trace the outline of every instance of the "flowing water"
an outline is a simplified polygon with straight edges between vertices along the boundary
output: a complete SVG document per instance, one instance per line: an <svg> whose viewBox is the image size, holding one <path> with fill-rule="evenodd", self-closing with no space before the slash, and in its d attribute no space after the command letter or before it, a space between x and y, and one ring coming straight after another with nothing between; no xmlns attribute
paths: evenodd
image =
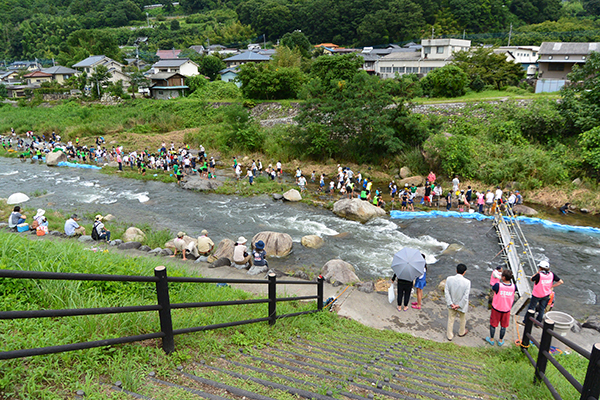
<svg viewBox="0 0 600 400"><path fill-rule="evenodd" d="M159 229L182 230L195 237L205 228L215 243L224 238L236 239L242 235L250 239L258 232L267 230L288 233L294 241L294 253L283 259L270 261L271 266L283 270L300 269L318 271L323 264L332 258L340 258L354 265L358 276L364 279L391 276L390 265L393 253L406 246L419 248L425 255L430 266L428 284L431 288L448 275L453 274L457 262L464 262L468 267L467 276L475 289L487 290L491 268L502 261L494 257L500 249L491 222L449 218L406 220L377 219L365 224L339 218L329 211L303 204L277 202L266 196L244 198L187 191L168 183L131 180L103 174L96 171L71 168L54 168L2 157L0 161L0 197L6 198L14 192L35 193L46 193L27 202L27 207L61 210L68 214L72 213L113 214L122 221L141 224L147 223ZM534 225L522 225L537 260L548 259L553 269L566 283L557 289L556 309L570 313L578 318L600 313L597 298L600 293L600 236L557 231ZM304 248L300 243L302 236L315 234L325 238L326 245L318 250ZM460 244L461 250L448 254L442 254L449 244Z"/></svg>

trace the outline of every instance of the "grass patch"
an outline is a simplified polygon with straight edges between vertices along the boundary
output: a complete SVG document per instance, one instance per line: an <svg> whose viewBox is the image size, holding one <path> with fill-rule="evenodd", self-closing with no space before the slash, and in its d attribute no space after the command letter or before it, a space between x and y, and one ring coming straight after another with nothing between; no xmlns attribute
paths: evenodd
<svg viewBox="0 0 600 400"><path fill-rule="evenodd" d="M460 102L472 102L491 101L509 98L510 99L538 99L542 98L551 99L556 99L560 98L559 93L542 93L538 94L532 93L528 93L524 91L517 92L493 90L487 90L479 92L469 92L463 96L451 98L446 98L442 97L438 98L417 98L413 99L413 103L420 104L453 103Z"/></svg>
<svg viewBox="0 0 600 400"><path fill-rule="evenodd" d="M100 384L121 380L129 390L144 391L147 384L144 375L153 369L160 376L170 377L175 366L181 364L192 370L192 360L216 360L221 354L234 358L240 346L256 346L260 349L268 342L281 341L288 344L290 336L301 335L304 340L322 343L337 335L364 338L364 343L401 340L405 346L421 346L425 350L437 352L448 358L483 365L478 383L492 391L497 387L522 399L545 399L551 397L543 385L532 385L533 369L516 347L500 348L464 348L448 343L437 343L390 331L379 331L326 312L301 317L279 320L274 327L264 323L186 335L176 336L176 353L166 356L160 348L160 340L5 361L0 364L0 385L4 398L27 399L69 398L78 389L84 390L92 400L106 398L107 394ZM0 231L0 268L9 269L151 276L154 268L166 261L153 258L129 257L119 254L83 251L83 246L76 242L44 240L32 241L22 236ZM154 285L145 283L56 281L0 279L0 311L14 310L120 306L154 304L156 300ZM153 332L160 328L156 312L145 313L42 319L0 320L0 331L3 339L0 345L2 351L46 346ZM266 316L266 305L243 306L177 310L173 312L175 329ZM246 299L254 298L251 294L231 288L220 288L213 284L181 284L170 284L170 296L173 303ZM586 362L574 355L563 355L559 359L580 380L585 373ZM314 308L314 303L285 302L278 304L278 313L296 312ZM566 382L549 366L548 373L564 398L573 398ZM169 276L197 276L199 275L167 263ZM273 393L276 398L287 399L287 395Z"/></svg>

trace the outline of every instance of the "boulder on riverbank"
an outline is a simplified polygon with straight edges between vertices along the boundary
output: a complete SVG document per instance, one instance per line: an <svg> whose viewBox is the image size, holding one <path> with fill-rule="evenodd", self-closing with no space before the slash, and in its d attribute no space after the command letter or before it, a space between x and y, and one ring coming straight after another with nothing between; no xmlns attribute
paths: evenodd
<svg viewBox="0 0 600 400"><path fill-rule="evenodd" d="M356 198L352 199L341 199L334 204L333 212L337 215L344 218L361 222L366 222L377 217L382 217L386 215L386 211L373 205L369 202Z"/></svg>
<svg viewBox="0 0 600 400"><path fill-rule="evenodd" d="M532 208L521 204L513 206L513 212L517 215L533 216L537 214L538 214L538 212Z"/></svg>
<svg viewBox="0 0 600 400"><path fill-rule="evenodd" d="M305 247L316 249L320 248L325 244L324 240L320 237L316 235L308 235L301 238L301 244Z"/></svg>
<svg viewBox="0 0 600 400"><path fill-rule="evenodd" d="M302 199L301 195L299 191L295 189L291 189L289 190L283 194L283 198L284 200L294 202L301 201Z"/></svg>
<svg viewBox="0 0 600 400"><path fill-rule="evenodd" d="M193 242L197 247L197 239L184 235L183 239L185 243L185 247L186 249L190 242ZM174 238L165 243L164 247L173 251L176 249L174 243L175 238Z"/></svg>
<svg viewBox="0 0 600 400"><path fill-rule="evenodd" d="M584 328L594 329L600 332L600 317L596 316L590 316L582 325L583 329Z"/></svg>
<svg viewBox="0 0 600 400"><path fill-rule="evenodd" d="M191 190L206 191L211 191L216 189L222 185L223 183L219 181L200 178L199 176L190 176L183 184L183 189Z"/></svg>
<svg viewBox="0 0 600 400"><path fill-rule="evenodd" d="M225 238L221 240L216 247L216 250L209 256L207 262L212 263L222 258L226 258L232 261L233 257L233 254L235 242L233 240Z"/></svg>
<svg viewBox="0 0 600 400"><path fill-rule="evenodd" d="M257 241L262 240L265 245L265 250L268 257L282 257L286 256L291 253L293 246L292 238L289 234L269 231L264 231L255 235L252 240L253 247Z"/></svg>
<svg viewBox="0 0 600 400"><path fill-rule="evenodd" d="M405 166L401 168L399 174L402 179L409 177L412 173L410 169L407 167Z"/></svg>
<svg viewBox="0 0 600 400"><path fill-rule="evenodd" d="M134 227L129 227L122 236L122 240L125 242L131 242L133 241L142 242L146 237L145 233L138 228Z"/></svg>
<svg viewBox="0 0 600 400"><path fill-rule="evenodd" d="M331 283L336 282L340 282L343 284L348 284L358 282L360 281L355 272L354 267L350 264L340 259L335 259L329 261L322 267L321 274L326 281Z"/></svg>
<svg viewBox="0 0 600 400"><path fill-rule="evenodd" d="M61 151L56 151L58 152L52 152L47 154L46 157L46 162L47 166L57 166L59 162L65 162L67 161L67 157L65 153Z"/></svg>
<svg viewBox="0 0 600 400"><path fill-rule="evenodd" d="M422 176L416 175L418 176L413 176L405 178L400 180L398 184L398 188L403 188L405 184L408 184L408 186L412 186L413 185L418 186L422 186L425 182L425 178Z"/></svg>

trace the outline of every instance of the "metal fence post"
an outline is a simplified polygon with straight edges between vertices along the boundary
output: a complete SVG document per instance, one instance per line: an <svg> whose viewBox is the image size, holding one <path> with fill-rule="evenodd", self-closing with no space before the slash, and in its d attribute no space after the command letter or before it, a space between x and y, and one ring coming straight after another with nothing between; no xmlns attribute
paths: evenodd
<svg viewBox="0 0 600 400"><path fill-rule="evenodd" d="M319 275L317 282L317 309L318 311L322 311L323 307L323 301L324 296L323 285L324 279L322 275Z"/></svg>
<svg viewBox="0 0 600 400"><path fill-rule="evenodd" d="M554 322L546 317L544 320L542 336L540 341L540 345L536 367L534 382L537 380L542 381L541 374L545 374L548 358L542 353L549 352L552 338L552 336L546 331L554 329Z"/></svg>
<svg viewBox="0 0 600 400"><path fill-rule="evenodd" d="M159 266L155 268L155 275L158 279L156 286L158 304L162 307L159 311L159 315L161 330L165 335L162 340L163 350L168 354L172 353L175 350L174 341L170 302L166 270L166 266Z"/></svg>
<svg viewBox="0 0 600 400"><path fill-rule="evenodd" d="M598 399L600 396L600 343L597 343L593 346L588 367L581 394L580 400Z"/></svg>
<svg viewBox="0 0 600 400"><path fill-rule="evenodd" d="M535 314L535 310L527 310L526 316L525 319L525 326L521 343L522 348L528 348L530 344L530 341L528 335L530 335L532 330L533 325L533 321L531 320L534 316Z"/></svg>
<svg viewBox="0 0 600 400"><path fill-rule="evenodd" d="M276 309L276 297L277 293L276 284L276 274L271 272L268 276L268 292L269 298L268 309L270 321L269 319L269 325L275 325L277 316Z"/></svg>

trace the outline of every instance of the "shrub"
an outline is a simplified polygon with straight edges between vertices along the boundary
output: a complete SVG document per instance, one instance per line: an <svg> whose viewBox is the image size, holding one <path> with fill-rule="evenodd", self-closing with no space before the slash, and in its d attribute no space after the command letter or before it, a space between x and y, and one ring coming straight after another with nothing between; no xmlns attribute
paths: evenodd
<svg viewBox="0 0 600 400"><path fill-rule="evenodd" d="M469 79L466 73L461 69L453 65L447 65L441 68L436 69L428 73L421 81L424 92L431 97L458 97L465 94Z"/></svg>

